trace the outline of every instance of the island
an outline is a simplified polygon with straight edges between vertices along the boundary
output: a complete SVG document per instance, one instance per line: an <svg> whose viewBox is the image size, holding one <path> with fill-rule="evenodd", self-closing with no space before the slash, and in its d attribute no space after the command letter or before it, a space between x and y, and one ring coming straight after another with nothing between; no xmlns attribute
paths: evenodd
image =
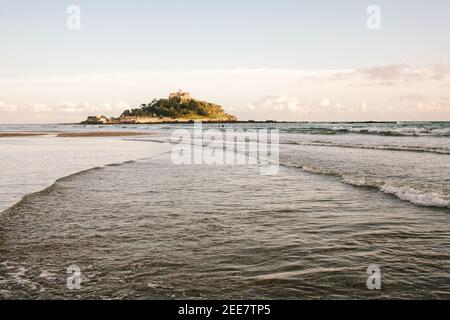
<svg viewBox="0 0 450 320"><path fill-rule="evenodd" d="M142 124L165 123L184 123L196 121L211 122L237 122L237 118L225 112L221 105L195 99L192 98L189 93L180 90L177 92L171 93L167 99L155 99L151 102L147 104L143 104L138 108L126 110L117 118L108 118L104 116L90 116L81 124Z"/></svg>

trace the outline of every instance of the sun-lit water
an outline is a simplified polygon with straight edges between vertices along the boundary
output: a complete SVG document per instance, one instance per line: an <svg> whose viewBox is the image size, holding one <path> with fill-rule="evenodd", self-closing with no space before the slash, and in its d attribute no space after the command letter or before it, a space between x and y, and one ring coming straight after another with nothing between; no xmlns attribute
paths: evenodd
<svg viewBox="0 0 450 320"><path fill-rule="evenodd" d="M273 176L262 176L256 166L173 165L170 159L171 144L151 141L166 141L173 128L190 128L186 125L92 127L52 126L53 130L123 130L152 131L155 135L135 138L65 139L52 137L0 138L0 147L4 156L0 158L0 199L5 207L17 203L0 214L0 298L264 298L285 299L336 298L450 298L450 140L448 123L372 124L255 124L228 124L226 128L280 128L280 172ZM382 271L382 290L372 292L366 288L367 267L378 264ZM68 291L66 268L73 264L81 267L83 283L80 290ZM31 131L50 131L48 126L24 126ZM2 131L25 130L10 126ZM211 124L204 127L218 128Z"/></svg>

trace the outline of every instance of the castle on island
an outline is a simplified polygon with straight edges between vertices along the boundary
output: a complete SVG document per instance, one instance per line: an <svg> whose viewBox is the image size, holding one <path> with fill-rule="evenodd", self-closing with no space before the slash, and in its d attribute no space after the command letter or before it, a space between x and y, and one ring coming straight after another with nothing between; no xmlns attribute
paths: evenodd
<svg viewBox="0 0 450 320"><path fill-rule="evenodd" d="M190 95L191 94L187 92L183 92L180 88L177 92L170 93L169 98L170 99L176 98L180 98L181 102L186 102L192 99Z"/></svg>

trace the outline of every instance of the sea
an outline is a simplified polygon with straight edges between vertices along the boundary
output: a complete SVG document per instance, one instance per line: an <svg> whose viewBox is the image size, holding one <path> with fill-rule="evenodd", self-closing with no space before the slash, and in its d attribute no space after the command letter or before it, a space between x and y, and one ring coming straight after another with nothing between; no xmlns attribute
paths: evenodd
<svg viewBox="0 0 450 320"><path fill-rule="evenodd" d="M172 135L175 130L193 130L193 124L87 126L72 124L31 125L0 125L1 132L48 132L41 136L0 138L0 299L350 299L450 299L450 122L322 123L260 123L203 124L204 129L224 130L277 130L279 134L279 168L276 174L262 175L258 164L225 165L215 164L175 164L172 157L174 146ZM133 131L149 133L144 136L110 137L57 137L55 132L87 132Z"/></svg>

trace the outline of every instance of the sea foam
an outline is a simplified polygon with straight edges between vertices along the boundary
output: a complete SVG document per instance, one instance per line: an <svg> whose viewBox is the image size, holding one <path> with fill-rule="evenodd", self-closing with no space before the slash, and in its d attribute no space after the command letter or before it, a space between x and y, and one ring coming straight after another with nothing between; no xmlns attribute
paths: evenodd
<svg viewBox="0 0 450 320"><path fill-rule="evenodd" d="M394 186L390 184L386 183L381 188L381 192L395 196L402 200L407 201L419 206L435 207L444 208L450 208L450 200L445 200L443 196L435 192L426 192L417 190L408 186Z"/></svg>

